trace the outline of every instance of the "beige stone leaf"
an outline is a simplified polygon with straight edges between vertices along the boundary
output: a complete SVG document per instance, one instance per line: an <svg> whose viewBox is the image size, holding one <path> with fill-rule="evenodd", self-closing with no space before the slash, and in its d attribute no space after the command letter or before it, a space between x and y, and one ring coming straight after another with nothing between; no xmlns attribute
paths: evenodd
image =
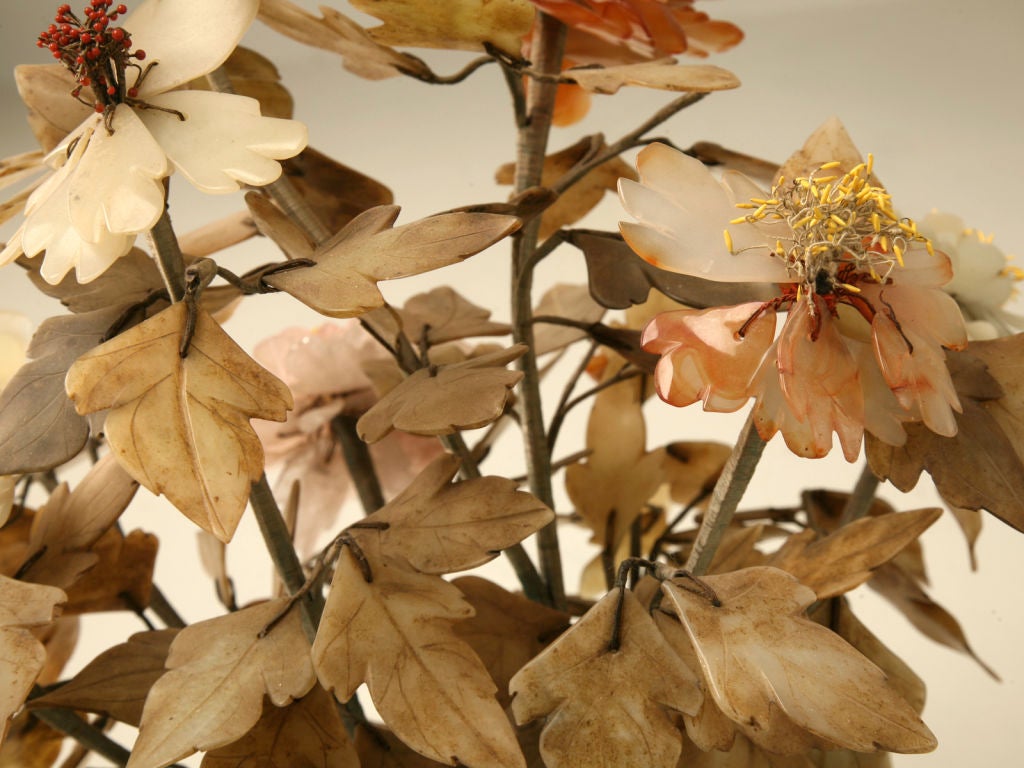
<svg viewBox="0 0 1024 768"><path fill-rule="evenodd" d="M392 556L400 556L420 572L434 574L448 573L472 568L494 559L500 551L522 540L553 520L554 513L529 493L517 490L515 481L498 477L483 477L452 483L460 463L455 457L445 454L433 462L397 497L349 530L361 540L369 536L378 541L383 551ZM376 529L377 524L385 524L385 529Z"/></svg>
<svg viewBox="0 0 1024 768"><path fill-rule="evenodd" d="M288 119L292 118L294 102L290 93L281 83L280 75L275 65L259 52L239 45L232 52L222 66L235 93L255 99L260 102L260 112L263 116ZM210 86L206 77L200 77L188 83L186 87L193 90L209 90Z"/></svg>
<svg viewBox="0 0 1024 768"><path fill-rule="evenodd" d="M523 768L525 764L509 721L495 698L495 686L473 649L453 633L452 622L472 616L472 610L455 587L438 577L417 573L398 561L383 557L376 542L369 537L360 540L361 555L373 578L367 582L359 561L349 547L342 552L313 649L313 660L321 683L341 701L347 700L363 682L367 682L372 700L384 721L404 743L429 758L448 765L462 764L471 768Z"/></svg>
<svg viewBox="0 0 1024 768"><path fill-rule="evenodd" d="M681 65L671 58L610 67L569 69L562 72L562 78L573 82L588 91L601 94L615 94L622 86L639 86L656 89L702 93L738 88L741 81L731 72L715 65Z"/></svg>
<svg viewBox="0 0 1024 768"><path fill-rule="evenodd" d="M515 346L450 365L419 369L390 391L359 419L356 429L363 440L374 444L395 429L422 435L450 434L461 429L473 429L491 423L502 414L512 389L522 377L521 372L507 370L504 366L526 352L524 344Z"/></svg>
<svg viewBox="0 0 1024 768"><path fill-rule="evenodd" d="M788 537L782 546L765 564L790 572L804 585L814 590L819 599L834 597L853 589L869 579L875 569L892 558L907 545L916 539L942 515L941 508L928 508L914 511L860 519L823 538L815 540L815 531L807 530Z"/></svg>
<svg viewBox="0 0 1024 768"><path fill-rule="evenodd" d="M633 554L633 529L628 536L624 536L610 554L607 548L598 554L585 565L581 573L579 590L580 596L593 600L600 599L611 587L615 579L614 567ZM666 530L668 521L662 509L655 510L651 509L641 514L634 522L634 530L638 529L640 534L639 543L639 552L644 553L650 552L654 544Z"/></svg>
<svg viewBox="0 0 1024 768"><path fill-rule="evenodd" d="M571 766L638 766L674 768L680 752L681 737L669 711L696 713L702 698L694 676L662 638L649 614L630 591L613 590L586 613L584 617L511 679L512 709L517 722L523 724L545 716L548 720L540 740L541 753L548 768L567 768ZM611 645L617 621L620 635L617 648Z"/></svg>
<svg viewBox="0 0 1024 768"><path fill-rule="evenodd" d="M135 633L125 642L107 649L90 662L66 684L47 694L32 701L32 707L63 707L103 714L137 727L141 721L144 703L150 689L165 672L165 664L171 643L178 632L177 628Z"/></svg>
<svg viewBox="0 0 1024 768"><path fill-rule="evenodd" d="M285 707L265 707L263 715L254 727L238 741L211 751L204 756L200 768L312 768L359 768L360 762L354 746L347 734L332 697L317 684L302 698Z"/></svg>
<svg viewBox="0 0 1024 768"><path fill-rule="evenodd" d="M360 725L355 730L355 744L362 766L377 768L435 768L443 764L425 757L404 744L390 731L385 728Z"/></svg>
<svg viewBox="0 0 1024 768"><path fill-rule="evenodd" d="M45 648L33 635L29 628L46 624L53 619L58 606L65 601L65 592L53 587L22 582L0 575L0 743L4 739L12 717L20 709L44 665L46 658Z"/></svg>
<svg viewBox="0 0 1024 768"><path fill-rule="evenodd" d="M546 239L562 228L574 224L600 203L606 193L617 189L618 178L637 179L635 170L618 156L594 168L559 197L542 215L539 238ZM605 149L605 143L599 138L585 137L574 145L546 157L542 171L541 186L551 186L575 166ZM500 167L496 173L496 181L500 184L512 185L516 174L514 162Z"/></svg>
<svg viewBox="0 0 1024 768"><path fill-rule="evenodd" d="M461 212L438 214L392 229L399 212L398 206L378 206L359 215L313 254L314 265L268 276L266 282L277 289L285 291L322 314L332 317L352 317L383 305L384 299L376 285L377 281L411 276L456 263L483 250L520 227L519 218L498 214Z"/></svg>
<svg viewBox="0 0 1024 768"><path fill-rule="evenodd" d="M154 567L158 549L158 538L137 529L125 535L117 528L112 528L91 548L98 558L98 563L73 582L67 589L68 599L66 611L73 614L119 610L134 610L147 607L150 601Z"/></svg>
<svg viewBox="0 0 1024 768"><path fill-rule="evenodd" d="M211 256L227 248L244 242L260 233L248 211L239 211L179 236L179 245L187 260ZM201 296L207 297L212 288L208 288Z"/></svg>
<svg viewBox="0 0 1024 768"><path fill-rule="evenodd" d="M759 746L774 753L795 754L815 746L836 747L864 751L925 752L934 749L937 741L913 709L887 680L883 672L835 634L802 616L805 608L816 600L815 593L785 572L772 567L755 567L703 578L703 583L716 595L720 605L713 605L710 592L683 578L664 582L661 587L686 630L698 656L708 693L737 729Z"/></svg>
<svg viewBox="0 0 1024 768"><path fill-rule="evenodd" d="M200 750L209 750L232 743L249 731L260 718L265 694L275 706L282 707L305 695L317 682L309 656L309 644L302 629L298 608L294 608L267 630L288 606L289 598L281 598L195 624L180 631L172 643L166 662L167 672L152 686L143 711L139 735L127 768L159 768Z"/></svg>
<svg viewBox="0 0 1024 768"><path fill-rule="evenodd" d="M276 243L289 259L311 259L315 251L315 245L306 232L299 224L281 210L266 194L256 191L246 192L245 199L250 214L258 230Z"/></svg>
<svg viewBox="0 0 1024 768"><path fill-rule="evenodd" d="M62 673L77 648L81 625L80 617L61 615L48 624L33 629L33 634L45 647L47 656L45 664L36 681L38 685L45 686L51 685L62 679Z"/></svg>
<svg viewBox="0 0 1024 768"><path fill-rule="evenodd" d="M972 571L976 571L978 567L976 545L982 530L983 522L981 511L963 508L951 503L948 508L962 532L966 541Z"/></svg>
<svg viewBox="0 0 1024 768"><path fill-rule="evenodd" d="M721 443L707 441L672 442L665 447L663 468L669 488L670 499L681 504L691 504L701 495L711 491L731 452L731 447Z"/></svg>
<svg viewBox="0 0 1024 768"><path fill-rule="evenodd" d="M77 413L64 388L65 377L74 360L98 344L122 311L121 307L114 306L86 314L49 318L40 324L27 350L29 360L11 380L0 395L0 474L7 475L48 470L73 458L84 445L89 433L88 422Z"/></svg>
<svg viewBox="0 0 1024 768"><path fill-rule="evenodd" d="M507 687L514 674L569 627L569 615L532 601L519 594L509 592L490 581L476 576L464 576L453 581L475 610L474 616L455 625L455 633L471 646L484 663L498 687L498 701L506 708L512 699Z"/></svg>
<svg viewBox="0 0 1024 768"><path fill-rule="evenodd" d="M65 734L46 725L26 712L24 712L13 720L7 736L0 746L0 768L50 768L55 765L64 743Z"/></svg>
<svg viewBox="0 0 1024 768"><path fill-rule="evenodd" d="M534 316L550 315L585 323L596 323L603 317L605 309L594 301L586 286L560 283L547 290L534 309ZM537 323L534 332L534 348L538 356L559 350L580 339L588 337L586 331L576 327L546 323Z"/></svg>
<svg viewBox="0 0 1024 768"><path fill-rule="evenodd" d="M416 58L399 52L374 40L363 28L341 13L327 6L318 7L323 17L318 17L288 0L261 0L259 11L259 19L276 31L301 43L323 49L341 55L345 69L363 78L374 80L389 78L403 73L428 75L424 64Z"/></svg>
<svg viewBox="0 0 1024 768"><path fill-rule="evenodd" d="M197 545L200 563L204 571L213 581L219 600L226 606L234 608L236 603L234 584L227 571L227 548L225 543L205 531L198 531L197 536Z"/></svg>
<svg viewBox="0 0 1024 768"><path fill-rule="evenodd" d="M806 755L780 755L770 753L758 747L741 734L736 734L736 738L730 747L724 751L705 751L689 740L684 739L683 749L677 768L816 768L816 764Z"/></svg>
<svg viewBox="0 0 1024 768"><path fill-rule="evenodd" d="M566 489L576 509L593 533L593 540L601 545L616 546L627 534L633 521L664 480L662 468L663 456L661 451L646 452L646 428L642 411L642 380L632 379L608 387L596 395L587 428L586 445L590 452L585 460L566 467L565 480ZM613 373L619 366L611 364L608 373Z"/></svg>
<svg viewBox="0 0 1024 768"><path fill-rule="evenodd" d="M178 353L186 326L187 306L180 302L81 357L67 373L66 388L81 415L109 408L104 432L120 462L135 479L155 493L163 493L185 515L223 541L230 540L247 503L250 486L263 472L263 450L249 422L250 417L281 421L292 404L291 394L285 385L253 361L204 310L198 309L195 330L186 358Z"/></svg>
<svg viewBox="0 0 1024 768"><path fill-rule="evenodd" d="M42 149L48 153L61 143L67 135L92 113L92 109L69 95L76 85L73 75L60 64L32 65L18 65L13 73L20 96L28 108L28 119L29 125Z"/></svg>
<svg viewBox="0 0 1024 768"><path fill-rule="evenodd" d="M141 249L133 248L124 256L114 262L104 273L94 280L84 284L78 283L73 274L69 274L57 285L48 284L38 273L43 259L20 257L17 262L27 273L34 286L42 293L57 299L73 313L85 313L103 309L108 311L144 300L150 295L164 289L161 275L153 259Z"/></svg>
<svg viewBox="0 0 1024 768"><path fill-rule="evenodd" d="M833 116L815 130L807 139L801 149L797 150L780 168L775 178L783 177L790 180L800 177L806 177L826 163L839 161L841 171L848 171L863 161L862 155L838 117ZM870 179L872 184L883 186L872 173Z"/></svg>
<svg viewBox="0 0 1024 768"><path fill-rule="evenodd" d="M523 37L529 33L537 9L525 0L447 0L443 3L427 2L420 0L353 0L352 5L384 22L381 26L370 28L369 33L375 40L394 46L418 47L482 51L485 41L514 56L520 55Z"/></svg>
<svg viewBox="0 0 1024 768"><path fill-rule="evenodd" d="M410 341L417 342L425 339L430 346L472 337L504 335L511 332L509 324L490 321L491 311L472 303L449 286L440 286L428 292L419 294L409 299L399 312L403 329Z"/></svg>

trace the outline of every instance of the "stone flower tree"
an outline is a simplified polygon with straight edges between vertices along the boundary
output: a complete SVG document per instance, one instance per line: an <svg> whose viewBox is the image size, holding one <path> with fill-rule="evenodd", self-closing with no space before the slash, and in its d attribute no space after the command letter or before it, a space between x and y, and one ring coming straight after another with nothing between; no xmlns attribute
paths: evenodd
<svg viewBox="0 0 1024 768"><path fill-rule="evenodd" d="M856 617L846 593L867 584L890 599L927 635L974 655L955 619L928 595L919 538L944 509L900 509L875 497L881 481L909 491L925 472L970 537L989 513L1009 536L1024 528L1020 318L1004 307L1019 276L996 246L947 213L908 219L837 118L827 119L781 166L711 144L679 145L664 124L711 94L740 86L734 73L702 60L740 44L744 32L683 0L359 0L313 12L288 0L143 0L134 8L93 0L83 9L60 5L36 40L55 62L21 66L14 74L40 147L0 163L9 233L0 260L53 300L53 315L33 329L17 316L3 317L4 387L0 396L0 765L86 765L97 755L130 768L162 768L183 760L206 768L398 766L735 768L891 765L891 754L934 751L938 741L922 719L926 683ZM356 170L360 150L335 159L315 150L267 51L239 46L255 20L368 81L408 78L450 88L486 77L509 96L515 159L496 174L513 189L507 200L477 199L418 218L402 215L388 186ZM823 491L805 470L799 505L737 511L768 440L783 441L797 467L838 451L864 469L854 488ZM663 91L665 104L626 133L556 148L552 126L574 125L622 89ZM741 434L712 443L680 428L669 443L649 446L647 423L699 404L709 413L747 412ZM122 528L123 512L161 495L197 529L199 548L161 547L150 532ZM446 269L486 251L509 304L507 315L451 288ZM183 573L203 570L220 603L212 615L170 600L153 578L158 557ZM235 211L186 234L171 224L183 181L205 194L229 196ZM276 577L273 587L236 584L227 557L248 557L235 534L251 516ZM273 335L247 349L232 337L232 313L276 298ZM586 265L586 283L534 290L536 268L553 253ZM137 614L140 632L92 637L78 617L111 610ZM388 300L379 283L422 274L433 286L402 301ZM617 230L585 228L580 220L601 203L616 206ZM595 556L582 564L565 540L576 529L589 535ZM418 48L460 51L461 68L444 71ZM311 311L331 319L309 328L292 318ZM506 581L479 566L504 559ZM69 664L75 646L98 649Z"/></svg>

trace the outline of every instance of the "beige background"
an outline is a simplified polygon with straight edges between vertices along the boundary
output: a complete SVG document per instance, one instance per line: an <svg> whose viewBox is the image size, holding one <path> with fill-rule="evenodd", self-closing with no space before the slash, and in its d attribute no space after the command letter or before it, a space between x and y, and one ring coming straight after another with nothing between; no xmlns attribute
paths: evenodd
<svg viewBox="0 0 1024 768"><path fill-rule="evenodd" d="M1024 224L1018 190L1024 171L1021 137L1024 58L1018 38L1024 27L1024 6L1017 1L893 0L724 0L699 6L744 28L748 39L734 51L712 60L735 71L745 84L737 91L713 96L669 122L660 132L683 146L704 138L769 159L782 160L825 118L838 114L864 152L874 152L877 170L904 214L918 217L934 207L959 214L1011 253L1024 249ZM401 79L368 84L342 70L336 58L283 39L256 24L246 42L274 58L296 100L296 117L310 124L311 144L391 186L407 220L458 205L503 198L508 192L492 184L493 169L513 156L514 135L508 102L498 70L489 67L458 88L433 87ZM935 596L961 620L976 651L1004 677L1001 685L992 681L971 660L921 637L897 614L863 589L850 596L858 615L907 660L930 685L925 718L941 742L937 754L895 758L898 766L1018 766L1018 714L1024 701L1024 613L1019 606L1024 538L990 517L978 547L980 570L972 574L959 532L947 514L924 538ZM218 607L195 559L191 525L161 502L150 502L130 511L127 525L159 532L163 545L157 580L191 622L217 614ZM859 470L836 456L818 462L795 458L774 440L746 498L749 505L791 505L803 487L850 488ZM555 149L597 130L614 139L667 99L664 93L634 91L600 99L585 122L553 134ZM17 63L46 61L33 42L53 12L42 4L0 0L0 63L6 73ZM651 446L690 436L733 440L743 416L707 415L651 403ZM505 250L498 247L446 273L466 296L507 318ZM229 323L228 330L247 348L284 325L317 324L320 319L279 297L255 298ZM267 594L269 565L248 520L229 558L243 600ZM183 232L238 207L240 197L202 198L180 182L173 186L172 215ZM5 76L0 85L0 155L34 148L12 82ZM32 292L16 266L0 271L0 308L26 312L36 323L61 308ZM81 650L76 665L140 627L134 617L102 616L86 622L96 644ZM582 279L581 258L569 248L548 259L539 272L541 284ZM884 496L903 510L936 503L927 478L908 499L886 488ZM442 275L386 285L385 296L398 303ZM267 260L274 254L264 244L226 259L237 268ZM611 197L586 223L612 229L621 213ZM461 55L430 55L438 71L454 71L466 58ZM580 563L590 556L583 537L565 534ZM566 429L581 431L579 418ZM492 571L508 578L500 564Z"/></svg>

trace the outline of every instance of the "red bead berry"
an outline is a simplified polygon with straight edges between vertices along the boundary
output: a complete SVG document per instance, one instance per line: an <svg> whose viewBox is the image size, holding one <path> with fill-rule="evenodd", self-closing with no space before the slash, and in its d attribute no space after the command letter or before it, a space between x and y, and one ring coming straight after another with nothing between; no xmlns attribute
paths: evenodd
<svg viewBox="0 0 1024 768"><path fill-rule="evenodd" d="M125 33L123 29L119 28L115 28L115 29L111 31L110 36L114 41L121 42L125 37Z"/></svg>
<svg viewBox="0 0 1024 768"><path fill-rule="evenodd" d="M138 89L134 87L127 89L127 96L130 98L136 98L138 95Z"/></svg>
<svg viewBox="0 0 1024 768"><path fill-rule="evenodd" d="M105 110L105 108L103 104L97 102L94 106L94 110L96 113L100 113L102 114Z"/></svg>
<svg viewBox="0 0 1024 768"><path fill-rule="evenodd" d="M108 86L107 91L108 95L112 96L116 95L117 91L117 89L113 86Z"/></svg>
<svg viewBox="0 0 1024 768"><path fill-rule="evenodd" d="M92 35L87 32L80 35L80 39L83 44L87 45L92 42Z"/></svg>
<svg viewBox="0 0 1024 768"><path fill-rule="evenodd" d="M141 61L146 58L146 54L144 50L137 50L133 55L137 60Z"/></svg>
<svg viewBox="0 0 1024 768"><path fill-rule="evenodd" d="M119 4L116 9L117 13L119 14L123 14L127 12L127 6L123 4Z"/></svg>
<svg viewBox="0 0 1024 768"><path fill-rule="evenodd" d="M61 59L62 57L61 53L57 51L56 51L52 53L52 56L56 59Z"/></svg>
<svg viewBox="0 0 1024 768"><path fill-rule="evenodd" d="M100 55L100 51L96 48L92 48L87 51L86 56L89 60L96 60Z"/></svg>
<svg viewBox="0 0 1024 768"><path fill-rule="evenodd" d="M59 48L59 46L57 42L50 42L47 47L53 52L56 52Z"/></svg>

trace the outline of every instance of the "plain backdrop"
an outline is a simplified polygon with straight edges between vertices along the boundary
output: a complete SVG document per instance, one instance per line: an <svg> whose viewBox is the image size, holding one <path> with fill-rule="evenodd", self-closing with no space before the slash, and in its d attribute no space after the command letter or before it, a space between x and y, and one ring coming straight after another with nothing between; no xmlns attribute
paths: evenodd
<svg viewBox="0 0 1024 768"><path fill-rule="evenodd" d="M682 147L704 139L771 160L782 161L827 117L839 115L862 151L874 153L876 169L903 215L920 216L934 208L958 214L1011 253L1023 249L1024 223L1018 189L1024 170L1021 146L1024 6L1016 0L775 0L722 0L697 7L740 26L747 34L740 47L711 61L732 69L744 83L740 90L711 96L658 129ZM493 170L513 157L514 135L509 101L497 68L486 68L458 87L429 86L403 78L371 83L345 72L336 57L280 37L256 23L244 43L273 58L296 101L295 117L308 123L312 145L392 187L406 221L451 207L506 198L507 190L494 185ZM924 717L941 742L935 754L894 758L897 766L1021 765L1017 716L1024 701L1024 616L1018 591L1024 575L1024 537L990 516L978 546L979 570L971 573L963 538L947 514L923 538L934 596L960 620L976 652L1003 677L994 682L968 657L931 642L865 588L850 595L856 613L927 681L930 694ZM162 538L156 580L190 622L217 615L220 609L198 564L191 523L143 490L126 517L126 528L144 527ZM16 64L47 61L34 45L35 35L49 23L52 9L42 3L0 0L0 118L1 156L35 148L9 72ZM777 438L769 445L743 505L790 505L805 487L851 488L860 469L836 455L816 461L795 458ZM396 303L443 280L507 320L507 251L500 246L441 273L383 285L386 298ZM599 132L614 140L671 97L660 91L625 90L615 97L596 97L592 113L579 125L553 132L552 149L566 146L585 134ZM653 402L648 405L651 448L673 439L712 438L732 442L744 416L707 414ZM278 296L250 299L226 328L246 348L287 325L316 326L322 319L287 299ZM244 520L228 561L243 601L266 596L271 568L250 519ZM172 187L172 216L182 232L241 207L241 196L202 197L177 180ZM0 308L24 312L36 323L62 309L33 290L17 266L0 270ZM142 627L135 617L114 614L88 618L75 667ZM549 257L538 272L539 286L584 280L581 259L573 249ZM927 478L907 497L886 486L881 493L901 510L939 504ZM569 587L592 552L583 534L566 530ZM225 256L225 264L239 269L277 257L268 244L260 243ZM621 214L611 195L584 224L612 230ZM516 444L508 442L488 471L519 472ZM427 54L440 72L456 71L468 55ZM564 434L581 434L584 414L576 414ZM499 563L488 572L507 581L509 572ZM568 511L558 478L560 511Z"/></svg>

